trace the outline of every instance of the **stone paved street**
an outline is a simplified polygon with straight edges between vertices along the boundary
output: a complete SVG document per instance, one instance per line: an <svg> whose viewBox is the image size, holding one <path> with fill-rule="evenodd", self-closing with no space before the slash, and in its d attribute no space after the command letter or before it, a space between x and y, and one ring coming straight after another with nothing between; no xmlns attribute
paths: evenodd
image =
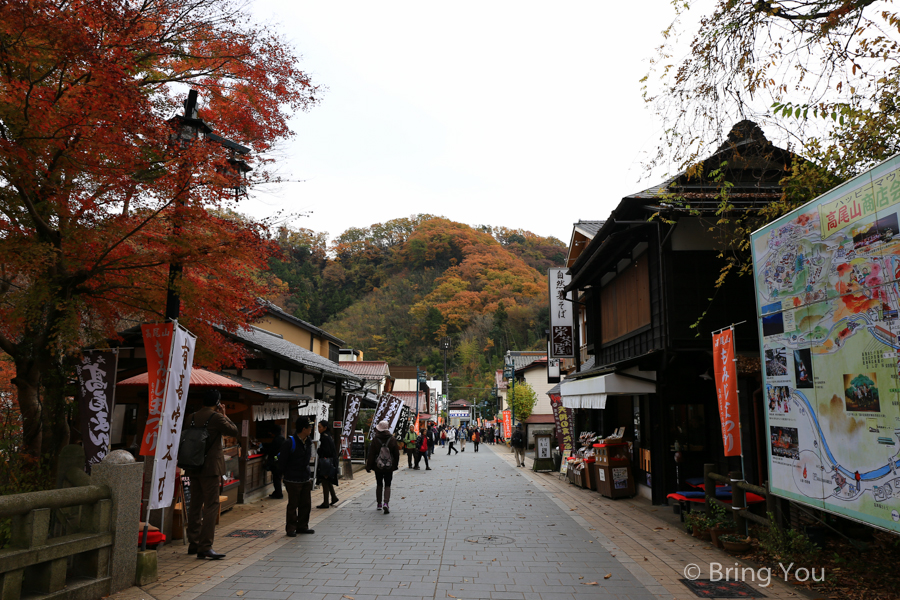
<svg viewBox="0 0 900 600"><path fill-rule="evenodd" d="M501 600L553 600L606 597L626 599L653 599L657 594L670 597L648 574L640 581L595 538L559 508L550 497L522 476L523 469L515 469L484 446L476 455L469 446L465 454L435 457L432 472L401 470L395 474L390 515L377 512L373 490L367 491L317 525L315 535L294 538L251 566L231 576L199 597L203 599L234 598L240 590L244 598L283 600L337 600L348 597L360 600L383 598L487 598Z"/></svg>
<svg viewBox="0 0 900 600"><path fill-rule="evenodd" d="M558 600L576 598L661 598L683 600L696 597L679 581L687 564L700 564L704 578L711 563L736 564L733 558L686 534L668 507L654 507L638 499L613 501L561 481L555 473L537 473L513 466L512 456L505 447L483 445L477 455L468 444L467 452L452 456L435 455L432 472L407 470L404 461L394 480L390 516L375 511L374 476L361 471L337 489L342 501L337 510L312 510L313 535L288 538L283 535L284 501L265 500L224 514L214 548L228 554L226 561L199 561L186 555L180 541L160 549L160 580L154 584L121 592L110 600L187 600L231 598L286 600L367 600L390 597L519 600ZM769 598L798 598L801 593L774 578L771 587L753 587ZM262 540L223 537L233 529L277 530Z"/></svg>

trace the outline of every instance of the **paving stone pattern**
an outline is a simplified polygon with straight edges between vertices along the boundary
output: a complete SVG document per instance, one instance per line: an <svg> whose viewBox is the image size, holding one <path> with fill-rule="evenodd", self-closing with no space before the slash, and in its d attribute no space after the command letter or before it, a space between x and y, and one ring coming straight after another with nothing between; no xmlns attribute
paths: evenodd
<svg viewBox="0 0 900 600"><path fill-rule="evenodd" d="M491 451L461 453L452 457L436 454L431 472L407 470L404 465L394 476L390 515L377 511L372 489L358 496L317 524L315 535L293 537L267 555L198 596L205 600L233 598L284 600L373 600L377 598L442 598L502 600L637 599L672 598L658 582L638 566L626 564L563 509L561 505L503 458Z"/></svg>

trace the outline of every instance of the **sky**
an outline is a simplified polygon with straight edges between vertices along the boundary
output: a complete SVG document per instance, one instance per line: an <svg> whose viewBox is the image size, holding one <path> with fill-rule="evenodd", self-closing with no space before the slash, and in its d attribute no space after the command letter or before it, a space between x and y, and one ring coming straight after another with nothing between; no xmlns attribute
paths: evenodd
<svg viewBox="0 0 900 600"><path fill-rule="evenodd" d="M346 230L420 213L440 215L466 224L503 226L569 241L573 222L606 218L621 198L661 181L665 173L648 174L642 169L643 153L654 152L662 124L642 99L641 80L674 12L666 0L649 0L639 3L580 2L548 3L485 0L447 4L427 2L329 2L301 0L255 0L250 9L255 20L276 27L301 56L300 67L326 89L320 105L291 118L296 137L280 148L278 170L287 183L255 187L240 209L258 218L278 213L301 215L288 220L291 225L329 233L332 238Z"/></svg>

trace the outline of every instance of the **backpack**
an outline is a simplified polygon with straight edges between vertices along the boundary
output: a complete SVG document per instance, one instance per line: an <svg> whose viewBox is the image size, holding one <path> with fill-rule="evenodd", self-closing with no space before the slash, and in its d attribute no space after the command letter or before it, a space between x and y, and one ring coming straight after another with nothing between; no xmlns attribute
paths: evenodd
<svg viewBox="0 0 900 600"><path fill-rule="evenodd" d="M441 438L442 440L446 440L447 438L446 432L444 431L442 431L441 434Z"/></svg>
<svg viewBox="0 0 900 600"><path fill-rule="evenodd" d="M427 439L424 434L420 437L419 446L420 453L421 452L428 452L428 446Z"/></svg>
<svg viewBox="0 0 900 600"><path fill-rule="evenodd" d="M202 427L195 426L193 414L189 427L184 428L182 432L178 451L177 462L178 467L184 469L201 469L204 465L210 437L207 427L212 418L212 414Z"/></svg>
<svg viewBox="0 0 900 600"><path fill-rule="evenodd" d="M388 445L384 444L381 448L375 462L376 469L381 470L388 470L392 469L393 465L392 457Z"/></svg>

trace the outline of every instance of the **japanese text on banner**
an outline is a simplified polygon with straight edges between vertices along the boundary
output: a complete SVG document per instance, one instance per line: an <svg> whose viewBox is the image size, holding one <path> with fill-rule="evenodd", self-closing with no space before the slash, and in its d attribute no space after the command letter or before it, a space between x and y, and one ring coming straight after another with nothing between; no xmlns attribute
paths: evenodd
<svg viewBox="0 0 900 600"><path fill-rule="evenodd" d="M734 358L733 329L727 329L719 333L713 335L714 357L714 370L725 457L741 456L741 441L738 408L737 391L737 382Z"/></svg>
<svg viewBox="0 0 900 600"><path fill-rule="evenodd" d="M174 496L177 460L184 410L187 400L196 338L184 328L177 326L172 337L172 355L168 376L166 380L165 394L159 428L159 434L151 483L150 509L164 508L170 506Z"/></svg>
<svg viewBox="0 0 900 600"><path fill-rule="evenodd" d="M160 420L164 396L166 375L169 363L174 323L164 324L145 324L141 325L142 334L145 348L148 373L148 387L149 405L148 416L144 432L141 441L140 456L155 456L158 434L158 425Z"/></svg>

